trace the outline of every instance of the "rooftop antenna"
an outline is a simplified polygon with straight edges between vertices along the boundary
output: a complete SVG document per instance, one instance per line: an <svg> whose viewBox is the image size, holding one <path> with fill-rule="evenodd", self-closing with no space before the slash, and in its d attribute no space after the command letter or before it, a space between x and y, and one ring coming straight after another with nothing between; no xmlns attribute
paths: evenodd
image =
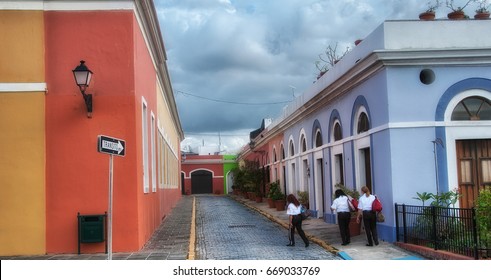
<svg viewBox="0 0 491 280"><path fill-rule="evenodd" d="M221 139L220 130L218 133L219 142L218 147L218 153L220 153L221 149Z"/></svg>

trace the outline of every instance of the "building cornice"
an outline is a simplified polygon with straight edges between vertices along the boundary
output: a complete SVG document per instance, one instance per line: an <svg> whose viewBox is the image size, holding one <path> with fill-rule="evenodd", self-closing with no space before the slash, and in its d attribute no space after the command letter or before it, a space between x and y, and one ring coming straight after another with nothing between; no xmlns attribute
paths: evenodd
<svg viewBox="0 0 491 280"><path fill-rule="evenodd" d="M283 133L286 128L292 126L311 114L349 92L356 87L383 69L388 67L411 66L426 66L430 67L435 66L491 66L491 48L478 48L474 49L466 48L460 49L423 49L415 50L411 49L393 50L375 50L366 57L356 62L356 64L319 92L307 100L303 100L304 96L301 96L295 101L302 104L298 108L282 120L261 133L262 137L258 137L254 140L256 149L261 149L262 143L267 143L279 133ZM248 150L244 150L242 156L246 156L252 151Z"/></svg>

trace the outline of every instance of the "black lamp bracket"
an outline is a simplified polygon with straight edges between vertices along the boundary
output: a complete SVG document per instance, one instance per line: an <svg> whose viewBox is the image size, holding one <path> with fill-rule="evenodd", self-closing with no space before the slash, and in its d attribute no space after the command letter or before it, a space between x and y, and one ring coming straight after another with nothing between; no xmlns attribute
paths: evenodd
<svg viewBox="0 0 491 280"><path fill-rule="evenodd" d="M88 94L84 92L86 91L80 87L81 93L83 97L86 107L87 111L87 115L90 119L92 116L92 94Z"/></svg>

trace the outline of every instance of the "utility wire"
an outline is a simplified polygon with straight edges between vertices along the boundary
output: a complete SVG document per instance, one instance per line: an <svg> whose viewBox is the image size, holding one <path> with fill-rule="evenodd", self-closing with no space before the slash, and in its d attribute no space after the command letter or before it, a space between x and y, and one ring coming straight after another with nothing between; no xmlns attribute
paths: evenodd
<svg viewBox="0 0 491 280"><path fill-rule="evenodd" d="M225 103L233 104L246 105L272 105L289 103L293 100L286 101L274 102L272 102L254 103L244 102L238 102L221 100L194 95L189 93L178 90L175 90L175 92L180 93L184 95L202 99L210 101Z"/></svg>
<svg viewBox="0 0 491 280"><path fill-rule="evenodd" d="M184 134L187 135L197 135L212 136L216 136L220 135L223 136L228 137L228 136L232 137L243 136L249 136L249 134L242 133L234 134L229 134L225 133L225 134L222 133L218 134L218 131L217 133L205 132L186 132L185 130Z"/></svg>

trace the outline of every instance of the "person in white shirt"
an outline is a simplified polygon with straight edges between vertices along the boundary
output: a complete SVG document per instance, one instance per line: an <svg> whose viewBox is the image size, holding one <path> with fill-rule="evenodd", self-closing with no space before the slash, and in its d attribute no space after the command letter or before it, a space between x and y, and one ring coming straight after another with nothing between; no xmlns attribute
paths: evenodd
<svg viewBox="0 0 491 280"><path fill-rule="evenodd" d="M287 204L288 202L287 211L287 215L289 215L289 228L290 230L289 235L290 243L286 246L295 246L294 235L296 227L298 233L304 242L306 247L310 246L309 245L309 241L306 236L302 228L301 206L299 202L293 194L289 194L287 197Z"/></svg>
<svg viewBox="0 0 491 280"><path fill-rule="evenodd" d="M370 194L370 190L364 185L361 190L364 194L359 198L358 205L358 211L357 222L360 223L361 218L363 218L363 222L367 238L367 242L366 246L373 246L373 244L378 245L379 243L378 239L378 235L376 225L376 213L372 209L372 204L375 199L375 196Z"/></svg>
<svg viewBox="0 0 491 280"><path fill-rule="evenodd" d="M339 189L335 191L335 198L331 206L332 210L337 212L338 224L341 236L343 246L350 244L350 237L349 224L351 217L351 215L348 204L348 196L341 190Z"/></svg>

